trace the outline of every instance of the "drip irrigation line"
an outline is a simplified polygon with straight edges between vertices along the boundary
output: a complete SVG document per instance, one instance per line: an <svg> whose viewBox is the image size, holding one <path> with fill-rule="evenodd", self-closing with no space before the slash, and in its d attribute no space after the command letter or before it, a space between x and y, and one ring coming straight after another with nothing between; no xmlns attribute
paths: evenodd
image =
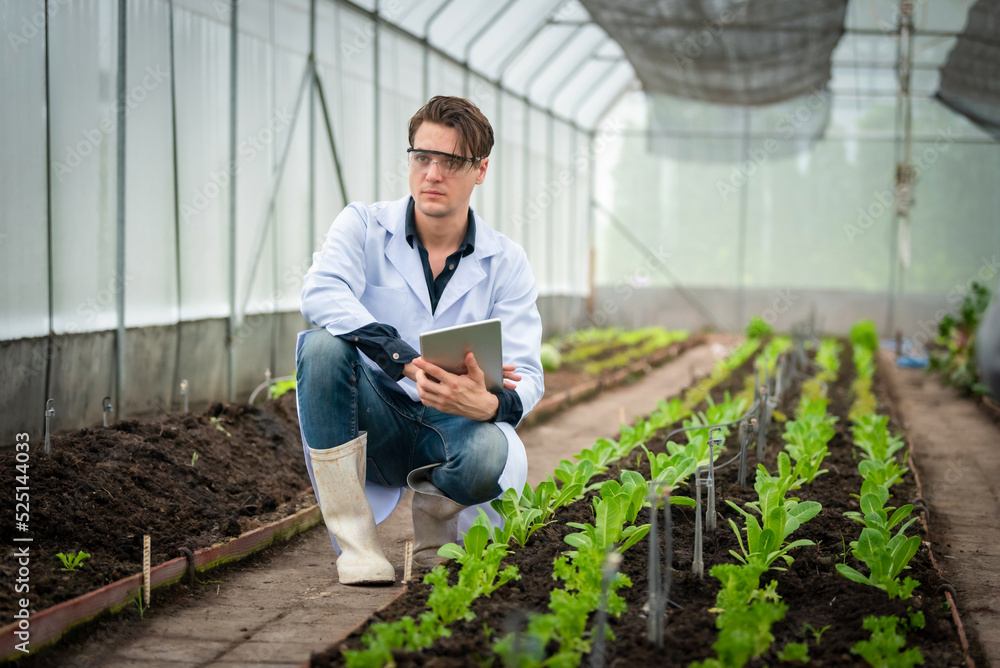
<svg viewBox="0 0 1000 668"><path fill-rule="evenodd" d="M291 375L271 379L259 385L254 389L249 398L248 403L253 406L255 398L258 394L270 385L274 385L275 383L296 380L296 376Z"/></svg>

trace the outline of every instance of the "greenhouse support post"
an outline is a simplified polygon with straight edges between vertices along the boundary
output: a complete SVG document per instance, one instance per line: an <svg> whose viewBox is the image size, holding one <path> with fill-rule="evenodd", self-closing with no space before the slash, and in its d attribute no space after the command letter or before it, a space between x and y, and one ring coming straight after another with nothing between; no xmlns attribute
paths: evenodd
<svg viewBox="0 0 1000 668"><path fill-rule="evenodd" d="M736 318L733 325L737 331L745 321L745 277L746 273L747 227L749 184L749 179L740 189L737 237L737 283ZM749 109L745 106L742 110L742 118L741 159L750 161L750 130Z"/></svg>
<svg viewBox="0 0 1000 668"><path fill-rule="evenodd" d="M495 170L495 179L497 196L495 199L496 206L495 219L498 230L503 220L503 196L504 191L503 178L503 160L505 157L505 153L503 149L503 141L501 140L496 142L493 155L495 156L496 164L500 165ZM497 134L502 136L503 130L503 92L498 89L498 100L496 110L496 120Z"/></svg>
<svg viewBox="0 0 1000 668"><path fill-rule="evenodd" d="M313 79L313 85L315 86L320 104L320 110L322 114L336 173L340 192L344 206L346 207L349 201L338 151L330 117L324 86L317 70L314 67L312 71Z"/></svg>
<svg viewBox="0 0 1000 668"><path fill-rule="evenodd" d="M118 0L118 23L117 124L117 214L116 259L117 289L116 295L117 327L115 341L116 358L113 393L120 413L124 418L123 397L125 381L125 351L126 339L125 316L125 244L126 144L127 84L126 77L127 55L127 0Z"/></svg>
<svg viewBox="0 0 1000 668"><path fill-rule="evenodd" d="M599 50L605 46L609 40L602 40L595 45L591 49L583 58L578 66L574 67L570 73L558 84L554 86L547 101L547 105L551 113L555 101L566 87L583 71L586 62L595 58ZM598 80L599 82L603 79L604 73ZM611 66L614 67L616 63Z"/></svg>
<svg viewBox="0 0 1000 668"><path fill-rule="evenodd" d="M593 319L596 303L596 232L595 228L596 222L595 212L596 202L595 196L596 180L596 170L592 160L587 166L589 171L588 177L590 197L588 197L587 218L588 266L588 294L586 302L586 313L589 319ZM596 136L596 130L592 130L588 135L588 155L593 153Z"/></svg>
<svg viewBox="0 0 1000 668"><path fill-rule="evenodd" d="M913 175L911 160L913 138L912 133L912 101L911 88L914 28L913 23L913 0L899 0L898 50L897 65L899 84L897 97L896 158L895 183L896 187L890 250L889 300L887 319L887 332L891 335L896 328L897 312L904 292L905 274L909 265L910 243L910 209L912 193ZM900 138L900 125L903 134Z"/></svg>
<svg viewBox="0 0 1000 668"><path fill-rule="evenodd" d="M578 26L571 31L551 52L550 57L543 59L540 66L536 68L528 77L524 86L524 93L526 99L530 97L533 88L538 79L551 65L556 58L551 54L558 54L563 52L569 45L583 30L585 26Z"/></svg>
<svg viewBox="0 0 1000 668"><path fill-rule="evenodd" d="M272 219L271 213L274 208L277 195L282 179L292 143L294 132L306 92L306 87L310 85L315 74L314 64L313 60L307 60L302 76L287 131L287 135L280 160L272 176L268 191L268 197L263 216L257 230L254 244L253 261L250 266L243 304L241 312L245 315L256 276L257 269L267 235L268 227Z"/></svg>
<svg viewBox="0 0 1000 668"><path fill-rule="evenodd" d="M533 41L535 37L539 35L542 30L553 23L551 16L557 13L566 2L568 0L560 0L550 11L549 16L545 21L541 23L515 46L501 63L498 70L498 84L502 87L503 80L509 67L519 56L523 54L528 44ZM525 89L525 100L530 92L526 87Z"/></svg>
<svg viewBox="0 0 1000 668"><path fill-rule="evenodd" d="M310 85L309 89L308 134L308 221L306 228L308 237L306 248L312 250L316 237L316 155L315 148L316 94L314 85ZM308 56L309 66L315 71L316 58L315 54L316 36L316 0L310 0L309 9L309 52ZM270 216L273 205L273 199L269 204L267 216Z"/></svg>
<svg viewBox="0 0 1000 668"><path fill-rule="evenodd" d="M525 96L524 120L522 137L523 141L523 181L522 202L529 201L531 182L531 152L530 147L531 131L531 107ZM521 224L520 236L519 240L530 263L530 227L522 218L515 219L515 224Z"/></svg>
<svg viewBox="0 0 1000 668"><path fill-rule="evenodd" d="M451 5L454 0L445 0L428 18L423 27L423 36L422 40L424 45L423 60L423 66L424 76L423 80L424 88L424 93L423 98L425 102L430 99L430 57L431 51L429 35L432 26L443 12Z"/></svg>
<svg viewBox="0 0 1000 668"><path fill-rule="evenodd" d="M52 376L52 359L55 347L54 318L54 277L51 169L47 168L45 172L46 204L47 303L47 334L44 387L44 396L50 396ZM45 46L44 61L45 110L51 109L50 90L50 69L49 12L43 12ZM47 165L52 165L51 139L52 113L45 112L45 152Z"/></svg>
<svg viewBox="0 0 1000 668"><path fill-rule="evenodd" d="M175 257L177 320L175 343L175 361L170 394L168 396L168 401L172 406L173 388L178 387L181 374L182 344L182 322L183 296L181 240L178 152L177 115L175 76L176 69L174 27L174 0L168 0L168 27L170 78L171 140L172 154L172 183L174 210L174 230L175 234L174 249Z"/></svg>
<svg viewBox="0 0 1000 668"><path fill-rule="evenodd" d="M235 401L236 366L235 353L235 338L238 316L237 310L236 279L236 234L237 178L230 178L229 189L229 313L226 339L227 357L227 397L229 401ZM230 147L228 168L233 169L236 163L237 147L237 83L238 33L238 11L239 3L233 2L231 6L230 37L230 50L229 133Z"/></svg>
<svg viewBox="0 0 1000 668"><path fill-rule="evenodd" d="M376 201L382 199L379 195L381 187L381 75L380 31L381 23L379 12L379 1L376 0L375 5L373 29L373 113L373 144L372 159L374 180L373 189Z"/></svg>
<svg viewBox="0 0 1000 668"><path fill-rule="evenodd" d="M546 287L553 303L556 297L555 280L555 255L553 251L554 243L554 232L555 220L551 217L543 225L545 232L545 241L544 245L545 255L545 265ZM551 187L555 179L555 130L554 117L550 110L546 117L546 181L547 187ZM553 197L552 207L554 212L555 197Z"/></svg>
<svg viewBox="0 0 1000 668"><path fill-rule="evenodd" d="M277 49L273 47L277 44L276 31L276 14L275 10L276 0L269 0L269 43L273 46L270 50L270 63L271 117L276 116L278 110L277 97ZM270 212L270 221L272 260L271 284L272 294L276 296L279 290L279 268L281 264L279 256L279 248L278 217L276 207L271 207ZM270 351L268 371L272 368L278 369L279 339L282 330L279 306L279 298L270 299L271 311L270 334ZM277 147L277 142L270 142L270 163L276 167L278 158Z"/></svg>
<svg viewBox="0 0 1000 668"><path fill-rule="evenodd" d="M577 221L579 198L580 177L578 173L572 180L568 212L568 230L572 238L578 239L579 226ZM567 261L566 274L567 282L570 292L565 301L566 305L564 311L566 327L571 328L574 321L573 315L572 288L576 279L579 275L577 266L571 266ZM570 160L575 160L577 156L579 137L579 133L575 127L570 127L571 133ZM574 170L574 165L570 163L570 170ZM579 249L579 244L575 244L575 248ZM570 257L577 257L574 253Z"/></svg>
<svg viewBox="0 0 1000 668"><path fill-rule="evenodd" d="M295 129L305 95L307 85L316 91L326 132L329 141L340 192L345 206L349 203L341 164L329 114L329 109L322 80L316 68L314 60L309 59L303 72L288 128L284 146L269 187L267 204L264 215L258 227L254 244L253 261L250 267L241 313L246 313L268 230L274 218L276 200L290 152Z"/></svg>
<svg viewBox="0 0 1000 668"><path fill-rule="evenodd" d="M463 55L464 65L464 92L466 97L471 99L471 81L472 69L470 63L471 53L476 44L493 28L498 25L503 17L513 5L520 0L507 0L500 8L485 24L479 31L470 38L465 47ZM499 109L500 103L497 104Z"/></svg>

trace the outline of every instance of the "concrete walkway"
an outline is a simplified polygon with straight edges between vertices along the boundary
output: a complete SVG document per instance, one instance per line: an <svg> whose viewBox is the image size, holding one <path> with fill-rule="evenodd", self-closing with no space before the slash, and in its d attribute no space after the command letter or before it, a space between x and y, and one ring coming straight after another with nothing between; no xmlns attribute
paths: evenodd
<svg viewBox="0 0 1000 668"><path fill-rule="evenodd" d="M893 382L897 392L898 406L913 444L916 466L921 478L923 496L929 504L931 539L934 552L946 578L958 589L957 604L967 630L977 635L990 665L1000 666L1000 426L993 424L970 399L959 397L952 388L943 387L935 376L927 376L922 370L893 369Z"/></svg>
<svg viewBox="0 0 1000 668"><path fill-rule="evenodd" d="M338 585L335 575L335 555L324 527L313 529L254 565L222 575L204 574L202 580L220 580L212 590L166 608L157 609L155 597L147 619L97 633L72 654L62 649L36 665L122 668L232 666L295 667L344 636L399 593L402 585L386 588L355 588ZM697 377L706 374L727 351L720 342L731 343L732 337L720 336L651 371L636 383L607 391L595 399L572 407L539 426L519 432L528 450L529 480L533 485L551 473L559 461L590 446L597 437L614 435L622 418L628 421L652 411L660 399L679 393ZM379 528L382 545L392 563L402 564L405 541L412 539L409 493L393 514ZM397 571L397 581L402 577L401 566Z"/></svg>

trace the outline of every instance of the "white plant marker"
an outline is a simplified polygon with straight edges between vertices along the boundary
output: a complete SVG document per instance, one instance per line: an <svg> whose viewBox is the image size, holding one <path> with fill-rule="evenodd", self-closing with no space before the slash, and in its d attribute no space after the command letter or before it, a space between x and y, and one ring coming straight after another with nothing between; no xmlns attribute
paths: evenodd
<svg viewBox="0 0 1000 668"><path fill-rule="evenodd" d="M403 583L407 583L411 579L412 573L412 553L413 541L406 541L404 549L404 566Z"/></svg>
<svg viewBox="0 0 1000 668"><path fill-rule="evenodd" d="M103 426L108 428L108 415L113 412L113 408L110 396L105 396L102 401Z"/></svg>
<svg viewBox="0 0 1000 668"><path fill-rule="evenodd" d="M150 558L150 535L144 535L143 540L143 592L144 606L148 608L150 600L151 579Z"/></svg>

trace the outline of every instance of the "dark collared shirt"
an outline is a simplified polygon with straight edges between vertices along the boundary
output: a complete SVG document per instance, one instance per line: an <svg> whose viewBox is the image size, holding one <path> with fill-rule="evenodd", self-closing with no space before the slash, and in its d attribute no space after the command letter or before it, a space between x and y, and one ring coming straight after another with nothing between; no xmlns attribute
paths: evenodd
<svg viewBox="0 0 1000 668"><path fill-rule="evenodd" d="M401 339L397 330L392 326L375 322L338 337L357 345L358 349L375 362L391 378L398 381L403 375L404 366L420 355L411 346ZM405 223L405 238L412 249L416 242L416 249L420 256L433 314L447 285L457 269L461 259L473 253L475 249L476 226L473 211L469 210L466 234L458 249L448 257L441 272L435 277L430 265L428 253L417 233L413 199L411 198L407 207ZM492 391L498 397L498 410L491 422L506 422L517 424L523 413L523 405L515 390Z"/></svg>

